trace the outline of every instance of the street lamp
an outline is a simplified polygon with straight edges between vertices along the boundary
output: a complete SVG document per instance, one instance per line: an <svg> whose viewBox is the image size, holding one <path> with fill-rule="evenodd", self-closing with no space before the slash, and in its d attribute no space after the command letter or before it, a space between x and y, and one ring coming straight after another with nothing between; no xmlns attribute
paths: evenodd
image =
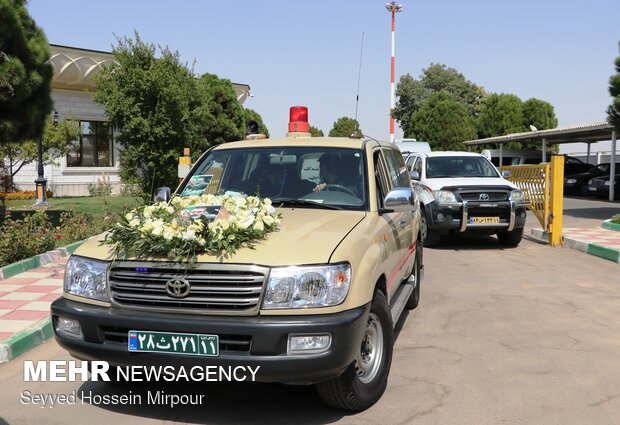
<svg viewBox="0 0 620 425"><path fill-rule="evenodd" d="M36 198L35 207L48 207L49 205L47 201L46 190L46 185L47 181L44 176L43 152L42 139L40 135L37 141L38 149L38 177L35 181L36 189ZM55 109L53 112L53 124L55 128L58 124L58 113Z"/></svg>
<svg viewBox="0 0 620 425"><path fill-rule="evenodd" d="M391 13L392 20L391 47L391 69L390 92L390 142L393 143L394 141L394 122L393 113L395 106L395 88L394 84L395 70L395 12L401 12L403 8L402 4L397 4L396 1L394 1L385 4L386 9Z"/></svg>

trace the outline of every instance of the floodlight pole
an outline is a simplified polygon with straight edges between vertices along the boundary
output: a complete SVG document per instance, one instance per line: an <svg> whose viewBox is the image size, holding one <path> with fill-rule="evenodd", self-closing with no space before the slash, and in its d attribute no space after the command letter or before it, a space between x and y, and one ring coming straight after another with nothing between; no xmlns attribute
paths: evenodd
<svg viewBox="0 0 620 425"><path fill-rule="evenodd" d="M395 106L395 85L394 81L395 77L395 13L402 11L403 6L395 2L397 1L393 1L385 4L386 9L391 13L391 66L390 95L390 142L394 143L394 119L393 114Z"/></svg>

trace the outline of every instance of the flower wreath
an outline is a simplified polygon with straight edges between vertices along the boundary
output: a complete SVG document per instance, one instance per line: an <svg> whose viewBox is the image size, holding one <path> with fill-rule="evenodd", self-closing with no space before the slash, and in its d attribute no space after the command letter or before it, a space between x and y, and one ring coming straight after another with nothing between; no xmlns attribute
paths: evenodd
<svg viewBox="0 0 620 425"><path fill-rule="evenodd" d="M227 196L218 196L209 194L200 196L178 197L173 198L170 204L163 202L133 210L120 219L107 234L102 244L111 246L113 256L117 259L163 257L175 262L187 262L194 265L198 254L205 253L213 255L224 256L232 254L243 245L252 247L254 242L263 238L269 233L277 229L281 216L276 213L270 199L243 195Z"/></svg>

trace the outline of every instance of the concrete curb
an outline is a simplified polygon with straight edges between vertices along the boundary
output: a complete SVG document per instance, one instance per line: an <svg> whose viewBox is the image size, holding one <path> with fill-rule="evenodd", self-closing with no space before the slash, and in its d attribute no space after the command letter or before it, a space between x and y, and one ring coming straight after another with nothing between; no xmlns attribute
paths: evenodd
<svg viewBox="0 0 620 425"><path fill-rule="evenodd" d="M38 322L29 328L12 336L0 343L0 364L7 362L41 344L53 336L53 331L51 322L51 318L47 318Z"/></svg>
<svg viewBox="0 0 620 425"><path fill-rule="evenodd" d="M4 266L0 268L0 282L4 279L6 279L40 266L51 263L57 260L57 259L65 257L73 253L86 239L85 239L54 250L39 254L24 260Z"/></svg>
<svg viewBox="0 0 620 425"><path fill-rule="evenodd" d="M620 263L620 251L615 249L592 243L585 242L571 237L563 236L564 245L570 248L592 255L618 263ZM531 234L536 237L548 241L549 239L549 233L545 232L541 229L531 229Z"/></svg>
<svg viewBox="0 0 620 425"><path fill-rule="evenodd" d="M611 220L609 219L610 220L606 220L602 223L601 227L605 229L617 231L620 231L620 224L611 223Z"/></svg>

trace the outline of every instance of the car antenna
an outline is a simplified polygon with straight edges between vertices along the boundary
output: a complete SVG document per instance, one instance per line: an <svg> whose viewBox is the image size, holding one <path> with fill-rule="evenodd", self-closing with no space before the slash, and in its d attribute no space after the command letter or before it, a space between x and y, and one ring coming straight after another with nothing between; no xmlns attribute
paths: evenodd
<svg viewBox="0 0 620 425"><path fill-rule="evenodd" d="M362 64L363 49L364 37L364 32L362 32L361 44L360 53L360 58L358 72L358 76L357 89L356 98L355 117L355 121L357 124L358 129L356 129L359 133L359 128L359 124L357 120L358 114L359 97L360 87L361 74Z"/></svg>

